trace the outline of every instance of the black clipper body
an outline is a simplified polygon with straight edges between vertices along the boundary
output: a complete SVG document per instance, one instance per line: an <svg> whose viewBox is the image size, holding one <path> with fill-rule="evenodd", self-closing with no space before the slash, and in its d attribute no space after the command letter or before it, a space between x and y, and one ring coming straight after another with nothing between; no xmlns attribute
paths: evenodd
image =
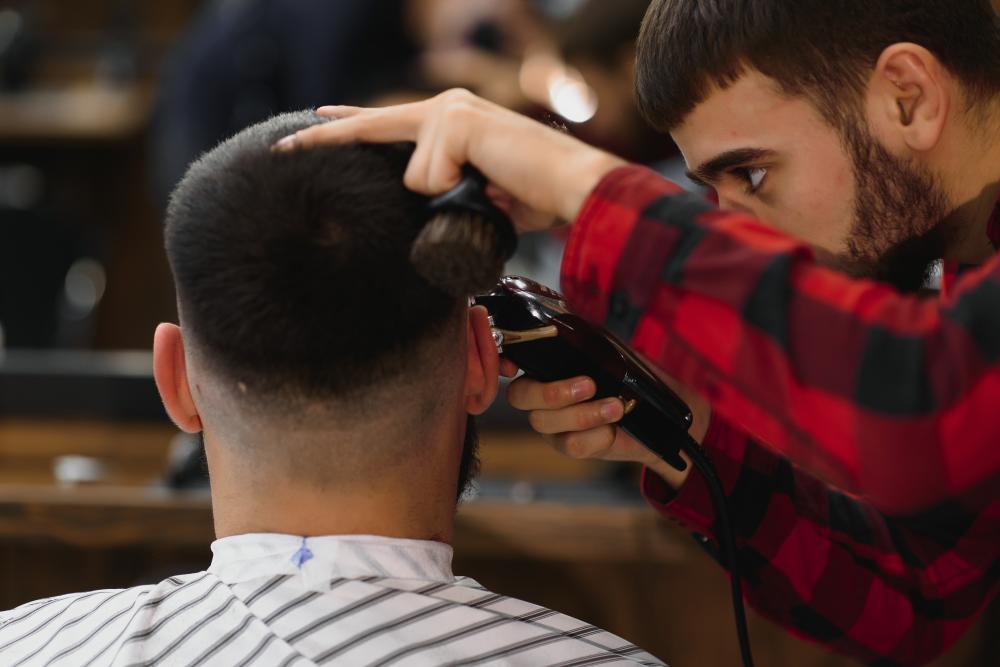
<svg viewBox="0 0 1000 667"><path fill-rule="evenodd" d="M573 314L560 294L529 279L509 275L501 279L493 291L475 298L475 303L486 307L490 314L495 341L502 356L517 364L528 376L541 381L549 382L582 375L593 378L597 387L596 398L619 397L625 405L625 415L618 425L677 470L686 470L686 463L679 455L692 419L690 408L634 354L610 332Z"/></svg>

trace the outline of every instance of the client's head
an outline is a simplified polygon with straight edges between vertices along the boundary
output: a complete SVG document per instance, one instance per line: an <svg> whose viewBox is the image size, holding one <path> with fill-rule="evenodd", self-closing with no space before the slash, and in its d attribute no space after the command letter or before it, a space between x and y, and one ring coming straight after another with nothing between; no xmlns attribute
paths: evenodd
<svg viewBox="0 0 1000 667"><path fill-rule="evenodd" d="M438 535L451 529L439 525L469 476L475 437L469 416L483 411L495 397L498 361L485 312L429 286L409 265L409 248L425 221L425 199L406 190L401 180L412 145L351 145L293 154L271 153L272 141L321 120L308 111L278 116L241 132L195 161L172 195L166 218L166 247L176 286L181 326L161 325L153 342L156 380L170 417L185 431L203 431L212 481L217 531L223 534L252 531L412 533L398 536Z"/></svg>

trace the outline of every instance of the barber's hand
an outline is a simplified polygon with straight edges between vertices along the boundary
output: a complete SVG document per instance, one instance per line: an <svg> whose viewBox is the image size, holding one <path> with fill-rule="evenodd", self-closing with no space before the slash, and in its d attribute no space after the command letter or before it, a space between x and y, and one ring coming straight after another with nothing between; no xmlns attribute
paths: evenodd
<svg viewBox="0 0 1000 667"><path fill-rule="evenodd" d="M274 151L291 151L325 144L414 141L417 145L403 180L411 190L428 195L440 194L454 187L460 179L462 166L469 162L481 171L492 184L491 192L508 211L520 231L540 230L554 226L553 218L574 221L587 196L605 174L625 162L563 133L460 89L454 89L423 101L382 108L324 107L317 112L336 120L304 129L275 143Z"/></svg>
<svg viewBox="0 0 1000 667"><path fill-rule="evenodd" d="M685 471L679 471L662 461L616 425L624 414L624 406L618 398L592 400L597 388L591 379L583 377L548 383L544 383L522 376L508 386L507 397L511 406L529 412L529 423L559 451L573 458L639 462L650 468L676 489L684 483L691 469L690 462L683 453L681 455L689 465ZM691 436L700 441L706 432L709 415L708 403L691 392L675 385L674 388L690 406L695 418L691 430ZM511 367L504 367L505 373L509 373Z"/></svg>

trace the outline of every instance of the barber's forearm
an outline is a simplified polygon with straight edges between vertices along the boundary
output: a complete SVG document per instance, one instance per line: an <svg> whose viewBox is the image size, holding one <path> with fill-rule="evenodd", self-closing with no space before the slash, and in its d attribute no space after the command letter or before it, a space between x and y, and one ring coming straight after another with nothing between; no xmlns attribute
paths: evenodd
<svg viewBox="0 0 1000 667"><path fill-rule="evenodd" d="M470 108L466 111L467 121L473 128L468 149L470 161L489 175L491 181L536 211L558 217L565 223L575 220L588 197L606 174L627 163L620 158L588 145L573 137L541 123L517 114L494 113L493 109Z"/></svg>
<svg viewBox="0 0 1000 667"><path fill-rule="evenodd" d="M281 139L272 148L279 153L312 148L317 146L365 141L383 142L415 141L416 148L404 176L404 183L413 191L427 195L437 195L455 186L460 178L463 165L470 163L478 168L490 182L516 201L519 215L511 216L521 231L542 230L552 226L552 219L574 220L588 197L604 176L625 162L562 132L462 90L454 89L422 101L382 108L322 107L316 113L338 120L309 127Z"/></svg>

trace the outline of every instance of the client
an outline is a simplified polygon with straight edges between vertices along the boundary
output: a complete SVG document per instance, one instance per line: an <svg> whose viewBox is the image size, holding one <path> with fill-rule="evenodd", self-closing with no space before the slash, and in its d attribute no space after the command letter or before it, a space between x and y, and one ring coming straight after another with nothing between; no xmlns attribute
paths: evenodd
<svg viewBox="0 0 1000 667"><path fill-rule="evenodd" d="M280 116L242 131L195 162L173 194L166 219L166 247L176 285L181 325L161 324L154 338L154 376L168 414L183 431L202 432L209 469L216 535L208 571L171 577L155 585L68 595L31 603L0 615L0 662L5 665L180 665L447 664L536 665L663 664L618 637L545 608L489 592L473 581L452 575L450 542L456 504L475 467L475 436L470 416L485 411L497 393L498 359L486 312L429 287L409 267L408 251L425 218L425 200L403 188L402 178L412 147L355 145L288 155L268 151L274 140L321 120L308 112Z"/></svg>

